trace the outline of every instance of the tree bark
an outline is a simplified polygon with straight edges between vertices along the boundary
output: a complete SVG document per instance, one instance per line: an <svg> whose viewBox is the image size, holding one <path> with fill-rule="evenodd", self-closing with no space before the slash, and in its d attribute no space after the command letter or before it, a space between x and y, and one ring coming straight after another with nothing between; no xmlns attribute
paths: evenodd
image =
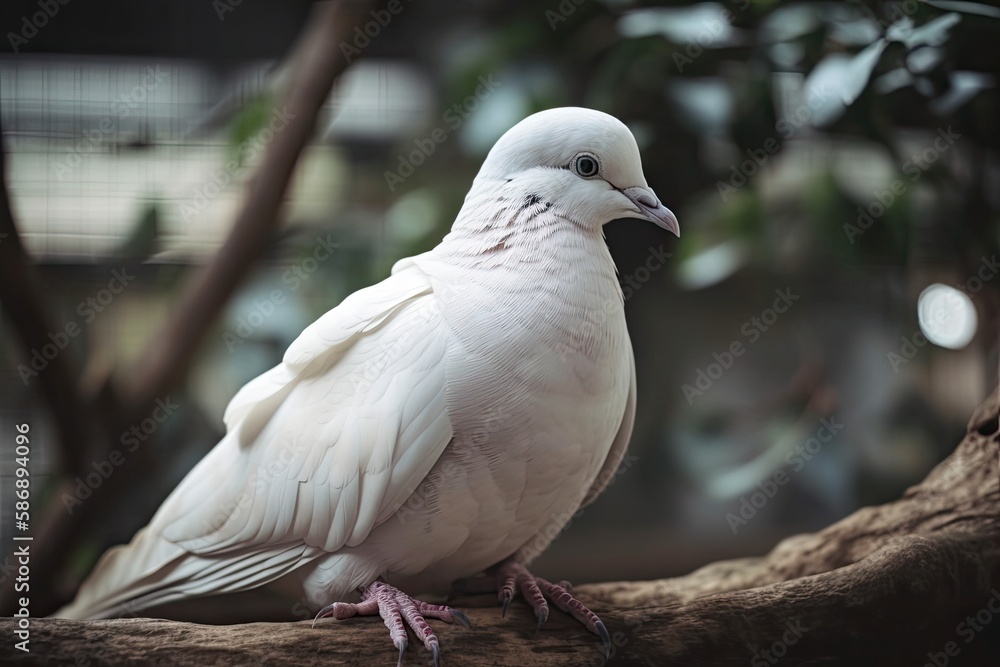
<svg viewBox="0 0 1000 667"><path fill-rule="evenodd" d="M996 390L971 418L967 434L953 454L895 503L862 509L822 531L787 538L765 557L718 562L683 577L649 582L622 582L583 586L575 592L603 617L613 639L610 664L617 665L903 665L995 665L1000 650L1000 395ZM397 655L379 618L356 618L341 622L252 623L220 627L141 618L103 621L31 620L30 654L14 649L15 638L4 643L0 656L27 665L213 664L218 665L346 665L393 664ZM529 610L520 604L503 621L492 594L459 599L453 604L468 611L473 630L435 622L446 665L603 665L603 654L597 639L564 614L554 612L538 634ZM413 639L405 664L430 664L430 654ZM17 618L0 621L5 638L16 637Z"/></svg>

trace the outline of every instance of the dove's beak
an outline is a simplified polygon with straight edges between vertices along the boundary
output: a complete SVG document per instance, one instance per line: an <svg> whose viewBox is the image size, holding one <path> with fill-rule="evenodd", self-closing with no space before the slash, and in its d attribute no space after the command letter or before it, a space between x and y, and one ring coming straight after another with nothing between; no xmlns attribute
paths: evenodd
<svg viewBox="0 0 1000 667"><path fill-rule="evenodd" d="M679 223L675 215L659 201L654 192L646 187L629 187L621 191L638 209L638 213L644 218L680 237Z"/></svg>

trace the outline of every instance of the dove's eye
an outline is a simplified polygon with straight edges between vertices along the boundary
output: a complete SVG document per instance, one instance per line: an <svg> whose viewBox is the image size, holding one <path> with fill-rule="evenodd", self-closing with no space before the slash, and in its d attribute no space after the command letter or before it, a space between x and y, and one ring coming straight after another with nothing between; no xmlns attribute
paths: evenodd
<svg viewBox="0 0 1000 667"><path fill-rule="evenodd" d="M588 178L597 175L600 170L600 164L596 156L588 153L584 153L575 157L573 163L573 169L580 177Z"/></svg>

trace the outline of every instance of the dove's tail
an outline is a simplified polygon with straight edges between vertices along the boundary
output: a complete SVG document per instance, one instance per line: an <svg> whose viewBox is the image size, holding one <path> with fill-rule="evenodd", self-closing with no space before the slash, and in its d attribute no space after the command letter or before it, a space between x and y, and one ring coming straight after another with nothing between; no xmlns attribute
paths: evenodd
<svg viewBox="0 0 1000 667"><path fill-rule="evenodd" d="M89 619L106 618L128 614L158 603L158 598L169 597L170 588L176 589L178 571L189 569L183 565L187 555L184 549L164 539L148 527L136 534L131 543L113 548L104 554L92 572L83 584L73 602L56 612L53 616L74 619Z"/></svg>
<svg viewBox="0 0 1000 667"><path fill-rule="evenodd" d="M301 543L263 550L233 548L222 554L196 553L199 522L194 525L195 531L183 534L187 539L175 538L177 523L186 528L197 508L217 508L218 513L234 505L211 495L223 486L222 477L232 470L231 455L235 450L228 434L189 474L166 500L148 525L137 533L129 544L112 548L104 554L82 585L73 602L56 612L53 616L77 619L91 619L130 615L147 608L185 598L246 590L268 583L287 573L303 560L307 547Z"/></svg>
<svg viewBox="0 0 1000 667"><path fill-rule="evenodd" d="M147 526L138 532L128 544L112 548L103 555L81 586L75 599L52 616L77 619L93 619L127 615L162 602L178 598L180 589L188 587L184 577L197 576L197 561L201 560L175 541L167 539L164 534L175 519L190 514L191 507L209 500L197 487L198 477L190 474L165 501ZM222 453L216 446L191 473L208 465Z"/></svg>
<svg viewBox="0 0 1000 667"><path fill-rule="evenodd" d="M56 612L53 616L74 619L96 619L130 615L148 608L187 598L243 591L271 583L317 556L300 544L291 544L282 549L259 551L251 549L230 552L221 557L193 554L157 533L155 523L139 532L130 544L113 548L104 554L93 571L83 584L73 602Z"/></svg>

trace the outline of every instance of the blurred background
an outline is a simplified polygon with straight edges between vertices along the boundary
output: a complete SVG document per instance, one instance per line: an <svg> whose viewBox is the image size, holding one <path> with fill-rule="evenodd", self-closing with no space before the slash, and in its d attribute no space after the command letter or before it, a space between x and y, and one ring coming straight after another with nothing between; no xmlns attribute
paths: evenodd
<svg viewBox="0 0 1000 667"><path fill-rule="evenodd" d="M680 240L644 222L624 220L607 225L607 238L621 275L638 370L639 412L629 458L602 499L579 515L538 563L538 573L579 582L675 576L719 559L765 553L785 536L821 528L862 506L892 501L952 451L972 410L997 383L1000 190L997 77L1000 66L1000 8L982 3L934 1L660 3L596 0L403 2L387 24L368 24L339 46L352 65L334 86L295 173L280 227L264 257L217 316L183 379L156 410L118 430L101 431L68 462L41 385L48 352L24 348L6 309L0 331L0 554L13 551L15 424L31 424L32 521L70 512L117 486L74 536L34 545L59 551L60 568L40 573L37 614L67 597L106 547L129 540L183 476L223 435L222 410L241 385L274 365L302 329L352 291L384 278L395 260L433 247L448 229L487 150L503 132L531 112L564 104L597 108L621 118L638 138L648 182L681 222ZM316 8L308 1L8 2L0 6L0 120L13 218L32 261L58 353L71 368L67 382L85 392L101 379L138 373L149 338L162 330L182 287L220 249L266 147L284 127L280 94L290 75L289 52ZM89 453L118 447L122 464Z"/></svg>

